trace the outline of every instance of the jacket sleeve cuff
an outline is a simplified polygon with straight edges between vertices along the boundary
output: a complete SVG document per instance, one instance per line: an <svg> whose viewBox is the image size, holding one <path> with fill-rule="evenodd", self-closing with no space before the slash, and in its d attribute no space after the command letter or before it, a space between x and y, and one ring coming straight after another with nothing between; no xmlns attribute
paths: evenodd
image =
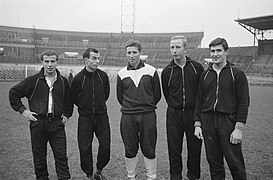
<svg viewBox="0 0 273 180"><path fill-rule="evenodd" d="M71 116L71 115L64 113L63 116L65 116L69 119Z"/></svg>
<svg viewBox="0 0 273 180"><path fill-rule="evenodd" d="M24 106L21 107L21 109L20 107L18 111L22 114L27 108Z"/></svg>
<svg viewBox="0 0 273 180"><path fill-rule="evenodd" d="M195 127L201 127L201 122L199 121L195 121L194 126Z"/></svg>
<svg viewBox="0 0 273 180"><path fill-rule="evenodd" d="M235 127L235 129L243 130L243 129L245 125L243 122L236 122Z"/></svg>

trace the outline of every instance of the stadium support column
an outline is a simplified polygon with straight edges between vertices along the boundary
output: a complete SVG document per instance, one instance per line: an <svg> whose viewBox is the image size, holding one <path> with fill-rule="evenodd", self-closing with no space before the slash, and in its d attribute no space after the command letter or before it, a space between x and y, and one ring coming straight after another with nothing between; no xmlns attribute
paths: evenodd
<svg viewBox="0 0 273 180"><path fill-rule="evenodd" d="M135 0L121 0L121 33L134 33L135 23Z"/></svg>

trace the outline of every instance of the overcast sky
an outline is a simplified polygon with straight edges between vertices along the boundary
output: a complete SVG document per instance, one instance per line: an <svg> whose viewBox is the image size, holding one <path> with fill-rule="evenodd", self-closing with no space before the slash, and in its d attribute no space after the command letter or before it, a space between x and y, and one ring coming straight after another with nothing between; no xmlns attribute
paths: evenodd
<svg viewBox="0 0 273 180"><path fill-rule="evenodd" d="M233 20L240 18L241 19L260 16L273 15L273 0L135 0L135 33L172 32L204 32L204 37L202 41L202 47L207 47L210 41L217 37L225 37L230 46L246 46L253 45L253 35ZM0 0L0 25L13 26L42 29L95 32L121 32L121 0Z"/></svg>

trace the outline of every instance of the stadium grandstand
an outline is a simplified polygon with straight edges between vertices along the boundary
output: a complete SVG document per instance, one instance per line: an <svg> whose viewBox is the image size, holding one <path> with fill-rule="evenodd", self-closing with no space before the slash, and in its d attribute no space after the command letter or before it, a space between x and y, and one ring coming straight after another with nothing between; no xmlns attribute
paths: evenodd
<svg viewBox="0 0 273 180"><path fill-rule="evenodd" d="M40 63L39 55L46 49L54 49L60 56L60 64L82 64L82 51L87 47L95 47L99 49L102 57L102 64L105 65L121 66L126 65L126 61L124 51L124 43L128 40L132 38L140 40L143 45L143 49L142 54L148 55L149 59L149 62L158 67L162 67L165 65L165 61L170 59L169 44L170 37L177 34L183 34L188 40L188 49L193 50L199 47L204 34L203 32L175 33L107 33L85 32L57 31L37 29L0 26L0 46L2 50L1 62L10 63Z"/></svg>
<svg viewBox="0 0 273 180"><path fill-rule="evenodd" d="M254 45L252 46L255 46L255 42L258 41L258 48L253 51L253 57L252 61L250 61L245 70L246 74L252 74L260 76L273 77L273 39L266 38L266 34L272 33L273 31L273 15L268 15L270 16L263 16L250 18L234 20L241 26L254 35Z"/></svg>
<svg viewBox="0 0 273 180"><path fill-rule="evenodd" d="M188 39L187 53L189 57L203 64L205 59L210 57L208 48L201 48L201 42L205 32L187 32L165 33L111 33L89 32L62 31L31 28L26 28L6 26L0 26L0 79L21 79L27 75L26 70L27 66L40 64L40 56L43 51L47 49L55 50L60 56L59 64L66 67L83 67L82 52L87 47L94 47L100 50L101 58L101 66L119 67L124 66L128 63L125 56L124 46L125 42L132 38L140 40L143 45L142 54L147 57L146 62L158 68L162 68L167 65L171 58L169 47L169 43L171 36L179 34L184 36ZM258 39L258 46L234 47L229 47L229 61L233 62L238 67L242 69L248 74L252 74L262 76L273 77L273 40L263 39L265 37ZM273 29L273 16L255 18L243 19L234 20L249 31L253 30L256 39L256 31L263 32L269 29ZM263 25L263 22L270 25ZM268 21L264 22L265 18Z"/></svg>
<svg viewBox="0 0 273 180"><path fill-rule="evenodd" d="M106 66L115 66L119 67L124 66L127 64L124 47L126 41L133 38L141 41L143 46L142 54L146 57L146 62L151 64L158 68L162 68L170 61L171 57L169 49L169 43L171 36L179 34L184 35L188 41L188 51L190 56L198 57L197 61L202 61L202 55L198 56L191 54L196 49L200 47L204 32L166 33L109 33L87 32L60 31L29 28L25 28L5 26L0 26L0 60L1 64L0 79L9 79L14 75L14 79L21 79L28 74L25 67L31 67L33 69L40 64L40 56L43 51L47 49L55 50L60 56L59 64L66 67L83 67L82 52L87 47L94 47L100 50L101 58L101 65ZM20 73L15 74L12 72L16 67Z"/></svg>

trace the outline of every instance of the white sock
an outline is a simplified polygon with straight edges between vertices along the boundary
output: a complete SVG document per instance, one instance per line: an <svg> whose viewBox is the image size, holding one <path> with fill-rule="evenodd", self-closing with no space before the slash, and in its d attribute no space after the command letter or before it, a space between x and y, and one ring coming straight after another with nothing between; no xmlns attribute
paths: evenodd
<svg viewBox="0 0 273 180"><path fill-rule="evenodd" d="M125 156L125 159L127 170L128 175L127 175L129 179L130 179L134 180L136 175L135 170L138 160L138 156L137 156L133 158L126 158Z"/></svg>
<svg viewBox="0 0 273 180"><path fill-rule="evenodd" d="M156 179L157 162L157 159L156 158L152 159L147 159L149 158L144 157L144 161L146 169L146 172L147 180L152 180Z"/></svg>

